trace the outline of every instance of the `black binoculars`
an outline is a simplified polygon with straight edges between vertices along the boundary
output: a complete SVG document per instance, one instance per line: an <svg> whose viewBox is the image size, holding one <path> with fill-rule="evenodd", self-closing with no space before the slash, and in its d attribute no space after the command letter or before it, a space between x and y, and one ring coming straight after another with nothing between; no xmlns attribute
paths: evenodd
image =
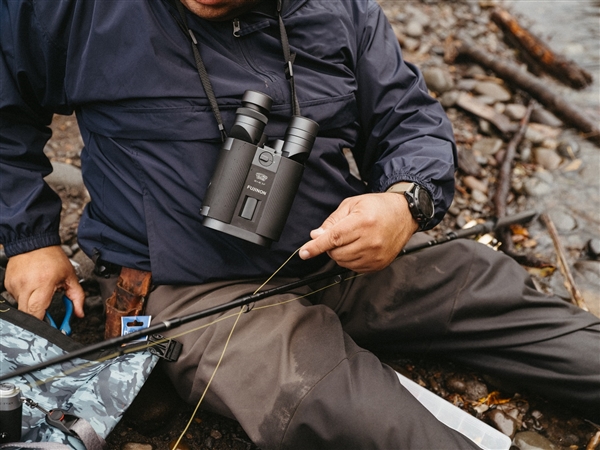
<svg viewBox="0 0 600 450"><path fill-rule="evenodd" d="M242 99L242 107L237 109L235 121L221 149L216 169L211 180L200 213L204 216L202 225L263 246L269 246L280 237L302 177L305 162L308 158L319 128L316 122L301 116L292 116L283 140L275 140L271 147L265 145L267 138L263 133L272 104L272 99L263 93L247 90Z"/></svg>

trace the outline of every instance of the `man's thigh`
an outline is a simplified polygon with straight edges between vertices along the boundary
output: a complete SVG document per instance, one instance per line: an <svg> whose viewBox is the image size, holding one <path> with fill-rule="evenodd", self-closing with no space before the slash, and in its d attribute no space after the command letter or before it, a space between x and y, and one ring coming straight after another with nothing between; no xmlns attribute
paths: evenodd
<svg viewBox="0 0 600 450"><path fill-rule="evenodd" d="M597 354L600 347L600 319L556 297L543 294L536 290L527 272L512 259L481 244L467 240L458 240L398 258L390 267L380 272L354 278L320 294L319 301L332 307L340 317L344 329L360 345L371 350L400 352L405 354L434 355L453 359L495 375L517 381L520 385L591 410L600 403L600 359L590 357Z"/></svg>

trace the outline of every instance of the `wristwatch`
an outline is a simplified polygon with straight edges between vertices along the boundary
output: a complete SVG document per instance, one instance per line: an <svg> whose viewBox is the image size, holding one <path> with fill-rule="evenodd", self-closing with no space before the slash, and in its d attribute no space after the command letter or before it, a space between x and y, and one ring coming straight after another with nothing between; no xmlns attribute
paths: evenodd
<svg viewBox="0 0 600 450"><path fill-rule="evenodd" d="M419 231L423 230L434 216L434 204L427 190L415 183L409 182L400 182L392 185L386 192L402 193L407 200L411 214L419 226Z"/></svg>

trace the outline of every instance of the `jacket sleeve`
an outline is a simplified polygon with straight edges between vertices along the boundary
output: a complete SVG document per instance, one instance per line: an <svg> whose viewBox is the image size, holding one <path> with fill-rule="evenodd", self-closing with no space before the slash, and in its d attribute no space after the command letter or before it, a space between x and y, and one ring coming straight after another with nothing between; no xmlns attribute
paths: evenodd
<svg viewBox="0 0 600 450"><path fill-rule="evenodd" d="M48 61L58 62L62 59L61 52L54 48L54 54L47 51L49 47L45 33L36 27L37 21L31 4L26 1L19 2L3 0L0 7L0 212L0 240L8 257L47 246L60 244L59 228L61 205L60 198L44 181L44 177L52 171L51 165L43 150L52 133L48 126L51 122L54 108L48 105L57 104L55 99L63 97L60 76L49 76ZM69 113L68 109L63 108L63 113Z"/></svg>
<svg viewBox="0 0 600 450"><path fill-rule="evenodd" d="M431 97L420 72L415 66L403 60L398 41L381 8L374 2L369 1L366 17L359 28L356 75L358 83L357 97L362 131L366 130L359 138L357 149L361 149L355 156L363 178L374 192L383 192L391 185L400 181L413 181L427 189L435 203L435 216L427 228L431 228L440 222L450 205L454 194L454 177L456 158L456 148L451 124L439 102Z"/></svg>

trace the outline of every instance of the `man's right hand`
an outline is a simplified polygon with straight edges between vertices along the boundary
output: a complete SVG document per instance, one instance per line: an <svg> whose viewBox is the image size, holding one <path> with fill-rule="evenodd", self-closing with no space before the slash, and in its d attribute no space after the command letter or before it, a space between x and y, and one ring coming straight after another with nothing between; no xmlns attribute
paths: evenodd
<svg viewBox="0 0 600 450"><path fill-rule="evenodd" d="M66 296L72 300L75 315L80 318L84 316L83 307L85 296L73 266L60 246L50 246L10 257L6 270L5 279L5 286L8 292L17 300L19 309L40 319L44 318L45 313L51 302L54 293L58 290L63 290Z"/></svg>

